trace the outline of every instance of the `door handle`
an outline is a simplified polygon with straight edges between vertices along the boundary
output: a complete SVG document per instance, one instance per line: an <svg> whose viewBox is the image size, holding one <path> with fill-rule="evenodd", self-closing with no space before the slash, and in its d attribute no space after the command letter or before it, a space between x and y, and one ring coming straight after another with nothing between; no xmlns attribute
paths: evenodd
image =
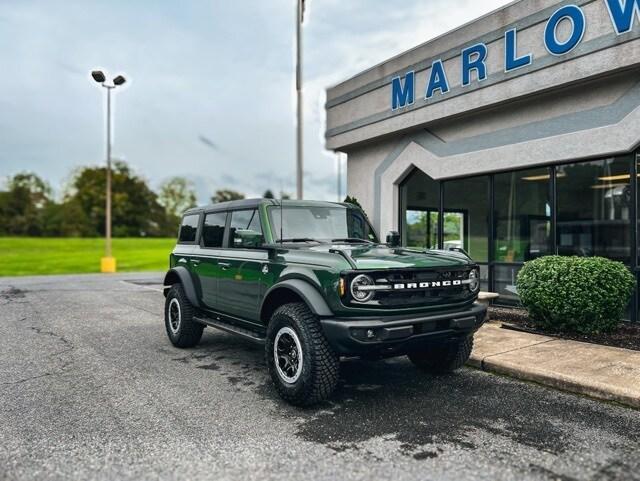
<svg viewBox="0 0 640 481"><path fill-rule="evenodd" d="M200 262L200 260L196 259L191 259L191 263L195 266L197 266Z"/></svg>
<svg viewBox="0 0 640 481"><path fill-rule="evenodd" d="M232 264L225 262L218 262L218 264L222 269L223 270L227 270L230 266Z"/></svg>

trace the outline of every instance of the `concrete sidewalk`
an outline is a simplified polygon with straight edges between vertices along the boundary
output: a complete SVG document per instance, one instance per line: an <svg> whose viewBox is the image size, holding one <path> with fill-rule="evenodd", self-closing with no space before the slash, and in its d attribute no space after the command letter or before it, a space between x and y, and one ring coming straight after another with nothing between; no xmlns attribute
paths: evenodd
<svg viewBox="0 0 640 481"><path fill-rule="evenodd" d="M469 364L487 371L498 373L601 399L619 402L640 409L640 351L636 351L568 340L527 333L501 328L501 322L487 322L476 334L474 347Z"/></svg>

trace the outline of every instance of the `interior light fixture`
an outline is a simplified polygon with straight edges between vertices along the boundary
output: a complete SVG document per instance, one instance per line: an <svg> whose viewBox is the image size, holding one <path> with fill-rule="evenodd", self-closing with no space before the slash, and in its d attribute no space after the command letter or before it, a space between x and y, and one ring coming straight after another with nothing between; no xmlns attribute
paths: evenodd
<svg viewBox="0 0 640 481"><path fill-rule="evenodd" d="M615 184L596 184L589 187L592 189L610 189L618 187L625 187L629 185L627 184L622 183L619 183Z"/></svg>
<svg viewBox="0 0 640 481"><path fill-rule="evenodd" d="M545 175L528 176L522 177L522 180L529 181L535 181L548 180L550 179L550 175L548 174L543 174Z"/></svg>
<svg viewBox="0 0 640 481"><path fill-rule="evenodd" d="M621 174L619 175L614 175L598 177L598 180L603 181L610 181L629 180L631 175L627 174Z"/></svg>
<svg viewBox="0 0 640 481"><path fill-rule="evenodd" d="M550 178L550 174L540 174L542 175L526 176L521 178L522 180L529 181L536 181L549 180ZM561 178L566 176L566 174L562 172L557 172L556 174L556 178Z"/></svg>

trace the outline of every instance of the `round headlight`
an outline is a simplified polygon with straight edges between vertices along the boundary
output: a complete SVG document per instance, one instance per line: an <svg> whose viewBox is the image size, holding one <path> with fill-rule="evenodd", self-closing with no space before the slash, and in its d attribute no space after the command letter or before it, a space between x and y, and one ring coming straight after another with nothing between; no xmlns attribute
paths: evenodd
<svg viewBox="0 0 640 481"><path fill-rule="evenodd" d="M350 287L350 291L351 295L355 301L361 302L365 302L369 300L374 296L375 292L372 290L360 290L361 287L371 286L375 285L373 279L367 275L361 274L355 277L352 281Z"/></svg>
<svg viewBox="0 0 640 481"><path fill-rule="evenodd" d="M471 282L469 283L469 287L470 291L474 292L478 290L480 286L479 274L477 269L472 269L469 273L469 279Z"/></svg>

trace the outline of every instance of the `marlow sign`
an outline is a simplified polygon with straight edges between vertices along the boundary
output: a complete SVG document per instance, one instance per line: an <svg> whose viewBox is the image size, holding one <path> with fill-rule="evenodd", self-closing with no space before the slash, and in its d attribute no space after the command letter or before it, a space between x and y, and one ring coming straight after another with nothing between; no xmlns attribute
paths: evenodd
<svg viewBox="0 0 640 481"><path fill-rule="evenodd" d="M544 32L544 46L551 55L560 56L569 53L581 42L585 32L587 22L583 10L579 6L570 4L558 8L547 21ZM487 47L485 43L477 43L461 50L462 75L461 84L464 87L471 84L473 72L475 74L475 81L484 81L488 76L486 67ZM619 35L631 32L635 17L640 17L640 0L603 0L607 6L615 32ZM409 71L405 75L393 78L391 83L392 89L391 105L394 110L413 104L415 97L415 71ZM517 55L517 29L513 28L504 33L505 48L504 71L507 73L534 63L532 53ZM448 92L450 88L443 62L440 58L432 63L425 91L424 100L430 100L437 91L442 96ZM570 32L566 39L558 39L557 32L559 25L565 21L570 23Z"/></svg>

